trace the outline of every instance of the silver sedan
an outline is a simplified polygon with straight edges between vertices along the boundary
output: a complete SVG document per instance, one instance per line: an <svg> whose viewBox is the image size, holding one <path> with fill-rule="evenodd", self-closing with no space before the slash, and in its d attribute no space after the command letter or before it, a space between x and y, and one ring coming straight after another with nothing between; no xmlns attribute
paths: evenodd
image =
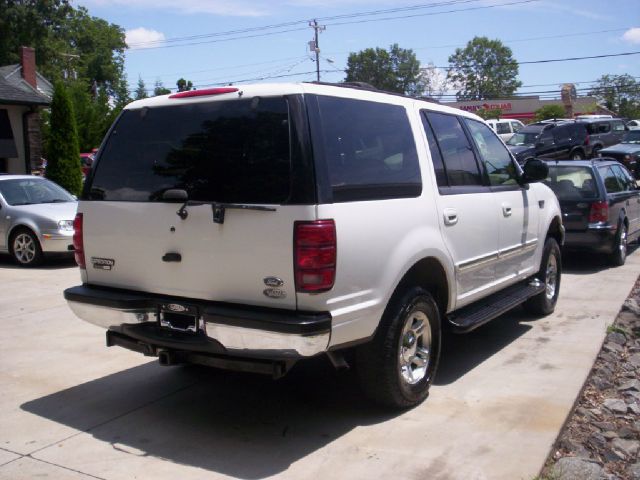
<svg viewBox="0 0 640 480"><path fill-rule="evenodd" d="M40 177L23 175L0 175L0 251L9 252L21 266L35 266L43 261L45 253L72 253L73 225L77 207L77 200L64 189L49 180Z"/></svg>

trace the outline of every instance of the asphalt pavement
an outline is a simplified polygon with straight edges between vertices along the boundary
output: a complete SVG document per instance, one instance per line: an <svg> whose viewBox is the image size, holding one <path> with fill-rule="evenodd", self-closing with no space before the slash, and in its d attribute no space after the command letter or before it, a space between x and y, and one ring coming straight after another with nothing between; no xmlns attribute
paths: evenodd
<svg viewBox="0 0 640 480"><path fill-rule="evenodd" d="M62 289L79 283L79 273L72 263L59 260L37 269L23 269L13 265L8 256L0 256L0 386L0 478L5 479L196 479L357 479L388 478L438 480L532 480L538 473L589 372L606 333L640 273L640 252L633 252L624 267L612 268L593 255L567 257L556 313L538 320L518 309L465 336L447 336L441 366L428 400L417 408L403 413L391 413L369 405L356 387L352 371L334 371L323 357L299 363L289 375L278 381L256 375L227 373L196 366L162 367L150 359L124 349L105 347L104 331L75 318L62 298Z"/></svg>

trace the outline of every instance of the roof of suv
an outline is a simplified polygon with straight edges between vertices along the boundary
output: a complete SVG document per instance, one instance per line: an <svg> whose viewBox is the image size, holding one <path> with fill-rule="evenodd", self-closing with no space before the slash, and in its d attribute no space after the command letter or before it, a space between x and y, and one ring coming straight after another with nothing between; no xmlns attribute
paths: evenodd
<svg viewBox="0 0 640 480"><path fill-rule="evenodd" d="M176 94L163 95L135 101L127 105L124 109L138 109L146 107L174 106L182 104L208 102L215 100L229 100L235 98L251 98L263 96L278 96L302 94L328 95L356 99L392 103L402 105L414 104L418 102L431 110L459 115L483 121L479 116L469 112L435 103L431 101L363 87L359 85L300 82L296 83L252 84L222 87L215 89L203 89L199 95L195 89L191 95L180 98L173 96ZM237 89L230 91L226 89ZM218 89L221 93L216 93Z"/></svg>
<svg viewBox="0 0 640 480"><path fill-rule="evenodd" d="M620 165L620 163L614 159L610 159L605 157L588 160L565 160L543 159L547 163L551 165L568 166L589 167L615 164L616 165Z"/></svg>

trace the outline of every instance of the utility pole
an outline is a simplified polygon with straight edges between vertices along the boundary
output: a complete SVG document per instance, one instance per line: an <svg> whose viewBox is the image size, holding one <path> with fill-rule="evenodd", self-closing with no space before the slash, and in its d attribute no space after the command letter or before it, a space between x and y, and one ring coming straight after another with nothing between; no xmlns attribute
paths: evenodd
<svg viewBox="0 0 640 480"><path fill-rule="evenodd" d="M315 18L312 22L309 22L309 26L314 29L314 40L309 43L311 50L315 51L316 71L317 82L320 82L320 72L319 55L320 51L319 44L319 33L325 30L327 26L320 26Z"/></svg>

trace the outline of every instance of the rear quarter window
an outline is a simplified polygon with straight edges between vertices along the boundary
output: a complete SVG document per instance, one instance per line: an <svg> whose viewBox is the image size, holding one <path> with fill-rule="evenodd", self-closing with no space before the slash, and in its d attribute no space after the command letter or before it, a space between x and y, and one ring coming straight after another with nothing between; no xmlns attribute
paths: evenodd
<svg viewBox="0 0 640 480"><path fill-rule="evenodd" d="M333 202L343 202L420 196L422 189L420 171L414 138L405 108L399 105L319 95L307 95L314 155L319 169L324 167Z"/></svg>

